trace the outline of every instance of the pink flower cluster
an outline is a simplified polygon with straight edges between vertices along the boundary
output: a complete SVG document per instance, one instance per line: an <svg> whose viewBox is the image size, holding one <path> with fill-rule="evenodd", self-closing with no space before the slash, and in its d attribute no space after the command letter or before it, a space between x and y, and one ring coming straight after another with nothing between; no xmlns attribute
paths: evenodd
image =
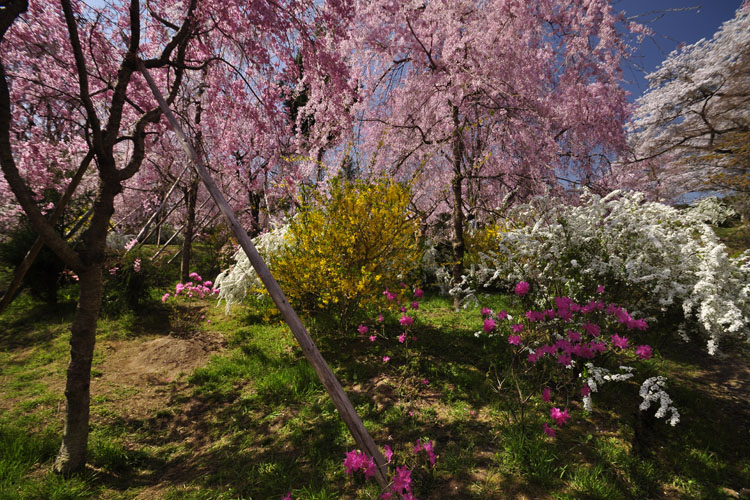
<svg viewBox="0 0 750 500"><path fill-rule="evenodd" d="M391 479L391 486L390 490L383 493L380 498L384 500L394 499L399 497L403 500L417 500L413 493L411 485L412 484L411 471L408 467L404 466L396 467L395 472ZM351 475L358 471L362 471L366 479L373 477L376 471L376 466L373 458L357 450L352 450L345 455L344 466L347 474ZM412 451L416 455L425 452L431 467L435 467L437 457L435 453L435 445L433 441L423 443L418 439ZM386 445L384 455L388 463L391 463L394 454L391 448Z"/></svg>
<svg viewBox="0 0 750 500"><path fill-rule="evenodd" d="M345 455L344 466L347 474L351 475L360 470L363 472L366 479L374 476L376 471L376 466L372 457L369 456L364 453L357 450L352 450Z"/></svg>
<svg viewBox="0 0 750 500"><path fill-rule="evenodd" d="M529 283L525 281L521 281L516 285L515 290L515 294L519 296L523 296L527 294L528 293L530 289L530 285Z"/></svg>
<svg viewBox="0 0 750 500"><path fill-rule="evenodd" d="M178 283L175 288L174 296L184 295L190 298L196 296L203 298L207 295L214 295L219 293L219 289L213 287L213 282L208 280L201 283L202 279L197 273L193 272L188 275L196 282ZM164 303L171 297L170 293L165 293L160 300Z"/></svg>
<svg viewBox="0 0 750 500"><path fill-rule="evenodd" d="M429 442L423 443L418 439L413 451L415 454L419 454L420 451L424 451L426 453L431 466L434 467L436 462L436 456L434 452L434 442L430 440Z"/></svg>
<svg viewBox="0 0 750 500"><path fill-rule="evenodd" d="M424 291L419 288L413 289L413 298L406 297L408 290L405 283L401 283L401 291L395 293L386 288L382 294L389 303L387 308L393 312L399 311L400 315L398 319L399 324L404 330L397 338L398 342L402 344L407 344L407 340L417 341L417 337L408 333L410 329L414 324L417 313L407 313L407 306L416 312L419 308L419 302L415 300L424 296ZM376 317L373 327L361 323L357 328L358 333L363 336L370 334L368 338L370 342L376 342L378 336L377 330L385 331L385 319L382 313ZM383 364L389 362L391 357L387 355L382 357Z"/></svg>

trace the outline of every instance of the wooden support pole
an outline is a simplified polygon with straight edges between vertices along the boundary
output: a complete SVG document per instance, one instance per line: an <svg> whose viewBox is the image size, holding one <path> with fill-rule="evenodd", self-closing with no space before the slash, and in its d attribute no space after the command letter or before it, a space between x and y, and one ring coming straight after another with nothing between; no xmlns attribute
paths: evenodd
<svg viewBox="0 0 750 500"><path fill-rule="evenodd" d="M373 457L377 467L375 477L381 488L387 489L389 485L387 462L371 437L339 382L326 362L300 319L289 303L283 292L254 246L249 236L239 223L230 207L195 151L142 61L138 59L138 66L171 126L189 157L207 189L225 217L230 228L285 320L328 393L350 431L355 441L363 452Z"/></svg>

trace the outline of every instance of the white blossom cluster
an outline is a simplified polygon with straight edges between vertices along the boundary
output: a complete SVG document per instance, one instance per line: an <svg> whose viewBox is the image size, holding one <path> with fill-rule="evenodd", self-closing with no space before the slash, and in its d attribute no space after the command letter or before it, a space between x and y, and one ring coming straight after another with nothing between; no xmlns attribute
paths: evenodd
<svg viewBox="0 0 750 500"><path fill-rule="evenodd" d="M607 369L602 367L598 367L589 362L586 365L588 376L586 383L591 392L583 396L583 404L586 411L592 411L593 405L591 394L598 391L599 387L607 382L621 382L629 379L633 377L633 368L628 366L620 366L621 373L612 373Z"/></svg>
<svg viewBox="0 0 750 500"><path fill-rule="evenodd" d="M669 411L670 415L668 422L671 426L675 426L680 420L680 415L677 409L672 405L672 401L669 395L665 392L666 380L662 375L656 377L652 377L644 381L639 391L639 395L643 400L639 407L640 411L645 411L649 409L652 403L659 402L659 407L655 414L655 418L664 418Z"/></svg>
<svg viewBox="0 0 750 500"><path fill-rule="evenodd" d="M724 203L716 197L705 197L692 204L687 210L688 214L698 220L707 224L720 225L727 221L728 219L737 215L737 212L730 206Z"/></svg>
<svg viewBox="0 0 750 500"><path fill-rule="evenodd" d="M214 281L214 287L219 289L218 300L226 302L226 312L229 312L231 305L239 303L245 298L248 290L261 289L263 285L244 251L240 247L233 257L235 264L227 270L220 273ZM289 225L283 225L253 239L253 243L260 254L266 261L281 252L285 244L285 239Z"/></svg>
<svg viewBox="0 0 750 500"><path fill-rule="evenodd" d="M589 297L599 284L610 286L610 291L619 293L624 306L641 317L672 311L683 315L685 321L703 334L711 354L716 352L721 336L732 334L750 341L750 251L732 259L708 225L680 210L656 202L647 202L641 193L616 191L604 197L589 193L582 195L579 206L552 199L543 199L516 207L512 213L515 229L498 233L500 252L483 256L479 268L468 274L461 286L466 289L500 284L508 287L524 279L550 296Z"/></svg>

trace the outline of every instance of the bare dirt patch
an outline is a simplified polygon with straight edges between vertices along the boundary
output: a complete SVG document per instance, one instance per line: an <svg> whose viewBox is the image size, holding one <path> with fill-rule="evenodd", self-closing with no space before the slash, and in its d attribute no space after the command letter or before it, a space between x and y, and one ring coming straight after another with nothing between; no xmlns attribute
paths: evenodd
<svg viewBox="0 0 750 500"><path fill-rule="evenodd" d="M224 338L218 334L203 333L189 338L180 338L169 336L159 337L146 342L136 341L114 341L106 343L101 347L105 353L105 362L102 380L124 384L161 383L175 381L191 373L197 368L206 363L211 356L226 346Z"/></svg>
<svg viewBox="0 0 750 500"><path fill-rule="evenodd" d="M227 342L220 334L203 333L187 338L180 338L169 336L155 338L151 340L117 341L103 342L98 348L103 354L103 362L100 368L102 375L92 380L92 396L104 398L107 402L107 407L126 419L139 419L148 418L167 405L175 395L185 389L187 377L197 368L204 365L212 356L225 348Z"/></svg>

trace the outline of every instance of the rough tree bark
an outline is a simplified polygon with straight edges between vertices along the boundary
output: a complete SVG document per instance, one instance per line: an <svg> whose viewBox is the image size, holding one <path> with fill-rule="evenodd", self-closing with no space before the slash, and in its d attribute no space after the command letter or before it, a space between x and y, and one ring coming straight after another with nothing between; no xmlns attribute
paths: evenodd
<svg viewBox="0 0 750 500"><path fill-rule="evenodd" d="M464 231L464 221L465 217L462 209L463 201L462 195L463 173L461 168L463 157L463 146L459 116L458 107L452 104L452 118L454 127L452 141L452 157L453 175L451 183L453 198L452 225L453 232L452 237L452 252L453 262L452 277L454 286L461 282L463 271L463 265L465 250ZM457 293L453 298L453 308L458 309L461 298Z"/></svg>

